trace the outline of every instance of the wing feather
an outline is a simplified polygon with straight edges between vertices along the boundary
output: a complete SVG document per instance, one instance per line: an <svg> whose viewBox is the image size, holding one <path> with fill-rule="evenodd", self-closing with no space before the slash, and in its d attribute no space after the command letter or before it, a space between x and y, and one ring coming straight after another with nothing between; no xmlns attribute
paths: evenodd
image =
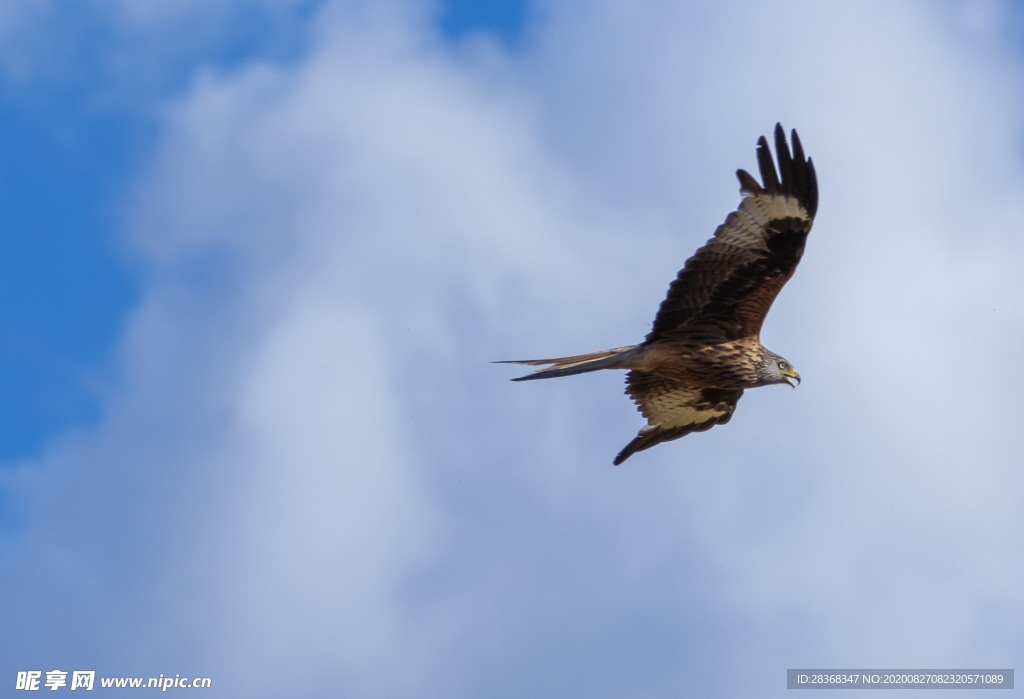
<svg viewBox="0 0 1024 699"><path fill-rule="evenodd" d="M716 425L728 422L742 393L742 389L728 390L699 388L639 370L631 370L627 376L627 392L637 404L638 410L648 419L648 424L638 434L617 456L614 461L615 465L619 465L634 453L651 447L662 442L677 439L693 432L704 431Z"/></svg>
<svg viewBox="0 0 1024 699"><path fill-rule="evenodd" d="M758 140L756 153L764 187L767 191L772 192L780 190L781 186L767 141L763 135Z"/></svg>
<svg viewBox="0 0 1024 699"><path fill-rule="evenodd" d="M776 155L779 167L777 172L767 141L763 136L758 140L757 155L762 184L744 170L736 171L744 196L737 210L731 213L709 241L688 260L671 285L666 298L660 307L647 341L658 339L667 334L706 334L710 328L725 339L737 339L758 334L768 311L785 282L791 277L803 253L804 243L813 223L818 197L816 178L812 161L805 156L797 134L792 131L793 151L791 155L781 124L775 128Z"/></svg>

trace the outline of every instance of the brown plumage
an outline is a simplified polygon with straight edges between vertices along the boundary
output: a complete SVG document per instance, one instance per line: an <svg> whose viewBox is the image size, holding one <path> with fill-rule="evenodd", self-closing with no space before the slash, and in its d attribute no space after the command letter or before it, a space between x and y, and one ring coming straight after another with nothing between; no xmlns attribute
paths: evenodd
<svg viewBox="0 0 1024 699"><path fill-rule="evenodd" d="M778 172L765 137L758 139L757 156L762 183L743 170L737 171L743 197L737 210L730 214L711 239L688 260L671 285L642 344L570 357L508 362L546 367L515 381L571 375L602 369L628 369L626 390L649 423L614 459L616 466L637 451L728 422L744 389L783 382L795 386L800 380L796 371L780 356L762 347L759 336L765 316L785 282L792 276L799 261L817 209L818 191L813 161L805 156L796 131L792 131L792 154L781 125L775 125L775 141Z"/></svg>

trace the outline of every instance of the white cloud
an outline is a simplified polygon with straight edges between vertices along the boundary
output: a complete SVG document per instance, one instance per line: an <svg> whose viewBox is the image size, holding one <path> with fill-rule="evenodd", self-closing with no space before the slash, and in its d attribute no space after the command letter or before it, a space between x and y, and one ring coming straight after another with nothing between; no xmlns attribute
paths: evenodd
<svg viewBox="0 0 1024 699"><path fill-rule="evenodd" d="M783 669L798 666L1013 666L1015 637L1004 619L1020 619L1019 566L1008 552L1021 548L1011 395L1003 373L1019 340L1016 215L1021 203L1019 58L976 42L992 27L920 4L675 6L594 2L547 6L520 56L478 43L452 50L426 30L420 12L329 7L319 16L304 60L199 75L186 97L168 109L162 149L135 194L131 246L151 264L150 282L120 350L124 384L111 395L104 425L59 444L43 463L23 466L28 563L7 585L24 603L18 651L29 665L94 658L125 673L209 673L224 694L572 694L665 696L697 683L703 696L782 692ZM489 359L577 352L640 340L674 271L737 202L732 170L753 165L753 141L779 121L798 128L819 169L823 204L807 258L769 320L765 341L800 366L806 380L798 391L753 390L729 426L658 448L615 470L609 460L640 424L613 375L517 386ZM32 620L61 618L80 606L94 625L55 642Z"/></svg>

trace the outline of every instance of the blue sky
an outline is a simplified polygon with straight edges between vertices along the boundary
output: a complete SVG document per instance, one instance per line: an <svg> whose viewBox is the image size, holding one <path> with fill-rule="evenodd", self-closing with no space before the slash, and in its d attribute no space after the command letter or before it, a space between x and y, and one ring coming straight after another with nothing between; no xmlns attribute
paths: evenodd
<svg viewBox="0 0 1024 699"><path fill-rule="evenodd" d="M88 4L35 15L28 7L12 10L6 34L13 38L2 107L4 157L0 167L0 188L9 231L8 248L0 278L4 297L17 301L5 304L0 321L4 336L0 380L7 395L0 417L9 428L0 434L0 458L11 460L34 454L58 431L93 424L99 413L97 386L110 367L107 360L128 310L134 301L141 271L118 245L124 196L155 145L159 124L151 102L176 96L200 67L227 69L262 58L284 59L301 48L303 32L283 33L272 24L281 12L300 19L315 13L320 2L282 3L283 9L234 7L212 36L161 51L144 75L123 72L122 63L131 58L137 37L119 35L115 17ZM438 31L455 42L474 32L485 32L510 46L516 42L525 21L526 3L515 0L481 3L453 0L432 9ZM58 59L37 52L18 41L27 30L39 33L64 48ZM144 102L129 96L143 82Z"/></svg>
<svg viewBox="0 0 1024 699"><path fill-rule="evenodd" d="M1015 364L1024 318L1019 212L1024 204L1024 73L1020 11L1011 3L616 3L426 3L419 0L160 4L128 0L61 7L23 3L0 10L1 193L8 245L0 271L0 380L5 390L0 437L0 597L6 606L0 684L24 669L95 669L100 675L210 675L216 696L552 696L783 696L786 667L1017 667L1024 651L1021 546L1017 381L1001 369ZM820 172L821 208L804 263L773 309L763 339L802 371L801 388L749 391L729 425L648 451L613 469L611 459L641 425L616 372L521 385L495 359L577 353L639 341L677 268L738 202L735 168L754 168L754 142L778 121L798 129Z"/></svg>

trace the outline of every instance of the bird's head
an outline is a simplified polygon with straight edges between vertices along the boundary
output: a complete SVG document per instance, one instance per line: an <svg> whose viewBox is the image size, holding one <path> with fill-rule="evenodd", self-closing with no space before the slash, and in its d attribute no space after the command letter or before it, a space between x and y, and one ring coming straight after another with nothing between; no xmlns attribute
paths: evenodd
<svg viewBox="0 0 1024 699"><path fill-rule="evenodd" d="M761 381L763 385L781 383L787 383L794 388L800 383L801 379L799 374L786 359L770 351L765 350L764 360L759 372Z"/></svg>

